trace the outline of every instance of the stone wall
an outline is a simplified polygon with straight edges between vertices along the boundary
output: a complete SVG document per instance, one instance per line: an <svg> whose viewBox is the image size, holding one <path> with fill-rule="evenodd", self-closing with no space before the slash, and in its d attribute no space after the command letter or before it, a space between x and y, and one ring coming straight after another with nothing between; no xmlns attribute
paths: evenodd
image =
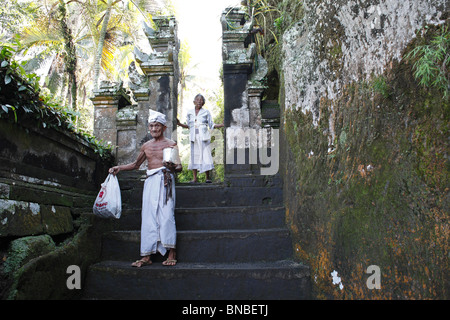
<svg viewBox="0 0 450 320"><path fill-rule="evenodd" d="M54 129L37 128L32 124L22 120L20 125L1 119L0 124L0 249L3 265L0 265L0 291L3 298L18 299L38 299L68 297L76 292L70 292L65 285L66 268L73 264L82 266L96 258L98 248L86 238L87 227L91 222L92 206L101 184L106 176L108 167L112 164L101 159L88 143L75 135ZM41 276L45 276L47 283L34 271L39 268ZM14 289L9 292L10 284ZM53 263L48 263L48 259L52 259Z"/></svg>
<svg viewBox="0 0 450 320"><path fill-rule="evenodd" d="M448 136L449 102L437 88L420 86L414 76L412 63L403 57L416 46L426 43L442 32L442 25L449 26L447 1L412 0L408 1L348 0L304 0L300 10L285 10L299 6L297 1L270 1L280 11L284 23L279 46L266 53L271 69L276 69L280 77L279 101L282 109L282 169L285 187L284 191L288 222L294 235L294 248L298 259L310 264L317 298L361 299L448 299L449 181ZM371 273L366 270L372 265L379 266L381 289L370 288L367 281Z"/></svg>

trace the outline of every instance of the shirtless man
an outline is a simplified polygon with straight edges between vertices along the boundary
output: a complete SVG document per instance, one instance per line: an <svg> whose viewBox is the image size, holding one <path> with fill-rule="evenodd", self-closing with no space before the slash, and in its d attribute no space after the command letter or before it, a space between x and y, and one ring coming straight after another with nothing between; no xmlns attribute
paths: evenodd
<svg viewBox="0 0 450 320"><path fill-rule="evenodd" d="M175 192L173 172L180 172L182 168L181 164L177 165L170 163L163 163L163 149L176 146L176 142L166 138L163 134L167 127L165 125L166 121L164 115L160 113L151 111L149 119L149 126L150 132L153 138L142 146L136 161L126 165L121 165L110 168L109 172L115 175L120 171L137 170L146 159L148 164L147 177L144 187L142 213L141 240L141 259L131 264L135 267L141 267L152 263L150 256L158 251L164 256L167 247L169 250L168 258L162 265L171 266L176 265L176 251L175 247L176 235L174 212L174 200ZM167 188L166 184L168 178L173 180ZM172 188L172 197L169 192L168 188ZM169 195L166 199L167 192Z"/></svg>

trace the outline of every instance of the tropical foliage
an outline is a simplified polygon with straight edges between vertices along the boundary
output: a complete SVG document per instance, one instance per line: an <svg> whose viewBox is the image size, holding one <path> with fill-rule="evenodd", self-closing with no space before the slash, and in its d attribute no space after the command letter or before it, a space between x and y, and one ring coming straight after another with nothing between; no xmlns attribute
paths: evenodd
<svg viewBox="0 0 450 320"><path fill-rule="evenodd" d="M51 102L51 98L40 92L39 79L35 74L27 74L21 64L11 59L13 55L13 49L5 46L0 50L0 119L4 119L12 122L31 123L37 127L63 129L74 133L87 142L92 145L93 149L103 158L111 158L111 146L107 145L103 142L97 140L90 134L76 129L74 125L77 115L74 111Z"/></svg>
<svg viewBox="0 0 450 320"><path fill-rule="evenodd" d="M13 58L19 62L26 73L41 74L40 85L55 104L69 106L75 115L74 125L92 132L92 119L93 109L88 98L102 78L114 81L127 79L129 66L134 57L132 53L134 47L142 45L144 37L140 24L143 20L151 24L151 16L148 12L153 10L154 0L44 0L39 2L32 0L4 0L0 9L0 45L13 48Z"/></svg>
<svg viewBox="0 0 450 320"><path fill-rule="evenodd" d="M444 98L448 98L450 85L448 69L450 65L450 32L447 25L443 25L437 33L429 39L425 38L426 39L425 43L417 46L410 51L406 56L407 60L411 60L413 63L414 75L421 85L428 87L434 87L439 89L443 94ZM425 27L422 32L426 33L429 27Z"/></svg>

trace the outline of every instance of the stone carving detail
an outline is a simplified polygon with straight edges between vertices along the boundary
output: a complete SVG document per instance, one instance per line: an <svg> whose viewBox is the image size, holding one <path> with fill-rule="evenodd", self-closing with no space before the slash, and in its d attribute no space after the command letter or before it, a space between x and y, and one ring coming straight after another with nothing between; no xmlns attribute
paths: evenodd
<svg viewBox="0 0 450 320"><path fill-rule="evenodd" d="M177 36L177 31L175 19L171 17L160 16L162 17L152 17L156 27L156 30L150 27L144 22L144 31L150 44L155 51L149 55L142 54L137 50L134 51L139 55L135 58L140 60L139 62L142 70L147 73L151 72L164 74L165 73L174 73L174 68L177 64L177 53L179 49L179 44Z"/></svg>

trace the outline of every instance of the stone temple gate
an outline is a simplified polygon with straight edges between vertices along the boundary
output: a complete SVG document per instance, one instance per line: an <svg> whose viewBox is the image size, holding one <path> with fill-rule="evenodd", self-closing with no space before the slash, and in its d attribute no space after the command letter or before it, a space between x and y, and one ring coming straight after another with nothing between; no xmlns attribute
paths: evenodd
<svg viewBox="0 0 450 320"><path fill-rule="evenodd" d="M168 120L166 136L176 141L176 126L179 71L178 62L179 40L177 36L177 24L174 17L153 17L156 27L156 31L145 25L145 33L154 52L144 53L135 48L134 54L144 75L137 72L134 62L129 66L130 76L130 91L126 91L121 83L102 82L98 91L94 92L93 103L95 107L94 124L94 134L97 138L116 146L115 153L118 164L130 163L135 160L142 144L150 139L147 120L150 109L164 113ZM224 121L227 137L232 137L225 140L225 174L248 173L258 167L257 160L250 158L249 149L262 142L257 139L252 141L251 137L243 141L236 139L244 132L248 132L251 128L253 133L259 133L265 127L274 127L272 119L279 120L279 112L268 111L269 117L263 117L261 97L265 89L262 83L267 73L267 62L257 53L253 30L253 19L245 20L246 14L239 8L229 8L223 11L220 21L222 25L222 44L224 101ZM237 161L237 148L246 155L245 161Z"/></svg>
<svg viewBox="0 0 450 320"><path fill-rule="evenodd" d="M142 144L151 138L148 133L148 120L149 110L155 110L165 114L168 120L166 133L167 137L176 140L176 137L172 137L172 133L176 127L177 106L178 58L179 42L177 36L177 27L174 17L154 17L153 20L158 28L154 30L146 26L144 30L148 40L154 51L150 54L142 53L136 47L134 52L136 60L144 74L138 73L134 62L129 66L130 92L126 92L121 83L102 82L92 99L94 106L94 135L99 139L116 146L115 154L118 164L133 162L136 158Z"/></svg>

